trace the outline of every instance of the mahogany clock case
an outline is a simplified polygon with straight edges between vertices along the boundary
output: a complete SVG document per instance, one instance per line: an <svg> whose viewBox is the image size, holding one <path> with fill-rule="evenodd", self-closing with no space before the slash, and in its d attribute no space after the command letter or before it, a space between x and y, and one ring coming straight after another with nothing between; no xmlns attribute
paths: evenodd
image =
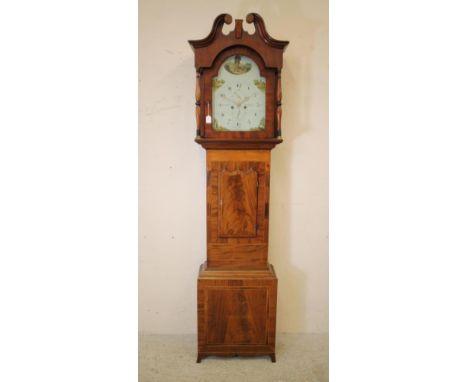
<svg viewBox="0 0 468 382"><path fill-rule="evenodd" d="M195 65L197 77L195 93L196 105L196 141L207 150L207 213L207 261L200 267L197 286L198 304L198 362L208 355L269 355L275 363L277 278L273 267L268 261L269 196L271 149L281 142L281 79L282 57L288 42L273 39L267 32L262 18L258 14L252 13L245 18L248 23L254 23L256 33L250 34L242 29L242 20L235 20L235 29L227 35L222 33L222 25L232 23L232 17L227 14L219 15L215 20L210 34L202 40L189 40L195 55ZM213 78L218 75L221 65L231 56L246 56L258 66L261 76L265 78L265 127L254 131L220 131L213 128L211 116L213 100Z"/></svg>

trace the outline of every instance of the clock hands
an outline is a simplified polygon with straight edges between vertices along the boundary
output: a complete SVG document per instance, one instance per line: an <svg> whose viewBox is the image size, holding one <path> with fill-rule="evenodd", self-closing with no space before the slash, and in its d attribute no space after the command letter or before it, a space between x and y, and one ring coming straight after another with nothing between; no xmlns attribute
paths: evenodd
<svg viewBox="0 0 468 382"><path fill-rule="evenodd" d="M253 95L245 96L246 97L241 97L238 92L234 92L230 94L233 95L239 100L230 97L225 94L220 95L221 98L228 102L228 104L224 104L224 106L232 105L230 109L234 109L234 106L238 109L236 114L234 110L231 111L231 115L237 123L237 129L243 129L239 125L244 116L249 114L245 114L242 109L246 109L248 106L252 106L256 103L247 102L252 99ZM242 113L242 118L241 116Z"/></svg>
<svg viewBox="0 0 468 382"><path fill-rule="evenodd" d="M236 91L234 94L234 95L240 99L240 101L235 103L237 107L240 107L244 102L248 101L251 97L252 96L248 96L243 98L241 96L240 97Z"/></svg>
<svg viewBox="0 0 468 382"><path fill-rule="evenodd" d="M222 93L221 97L234 104L237 106L237 101L234 100L230 98L223 94Z"/></svg>
<svg viewBox="0 0 468 382"><path fill-rule="evenodd" d="M243 99L236 93L233 94L238 97L240 100L241 101L237 101L230 98L223 94L224 95L221 95L222 98L230 102L236 106L238 108L240 108L241 105L246 102L252 97L250 96L244 97Z"/></svg>
<svg viewBox="0 0 468 382"><path fill-rule="evenodd" d="M251 97L252 96L248 96L244 98L238 105L239 108L243 103L248 101Z"/></svg>

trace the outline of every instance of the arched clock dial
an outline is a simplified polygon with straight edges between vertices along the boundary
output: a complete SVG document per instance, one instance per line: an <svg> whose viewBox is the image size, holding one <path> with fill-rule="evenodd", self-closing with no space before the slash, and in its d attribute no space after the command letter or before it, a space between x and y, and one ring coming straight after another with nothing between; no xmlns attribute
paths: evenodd
<svg viewBox="0 0 468 382"><path fill-rule="evenodd" d="M212 83L213 121L213 129L217 131L257 131L265 129L265 99L266 83L265 78L261 76L257 64L250 58L246 56L234 55L225 60L219 69L218 76L213 78Z"/></svg>

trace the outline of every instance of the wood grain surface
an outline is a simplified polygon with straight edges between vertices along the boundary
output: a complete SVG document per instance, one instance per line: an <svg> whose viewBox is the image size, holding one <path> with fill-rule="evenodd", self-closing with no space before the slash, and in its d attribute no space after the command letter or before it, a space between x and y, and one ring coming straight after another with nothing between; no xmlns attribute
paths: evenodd
<svg viewBox="0 0 468 382"><path fill-rule="evenodd" d="M209 355L268 355L274 360L275 349L276 321L277 279L273 268L270 264L268 269L259 271L245 270L228 271L224 270L209 270L204 263L200 268L198 283L198 361Z"/></svg>
<svg viewBox="0 0 468 382"><path fill-rule="evenodd" d="M224 267L235 268L260 267L267 268L268 245L268 219L270 154L270 150L207 150L207 258L209 267Z"/></svg>

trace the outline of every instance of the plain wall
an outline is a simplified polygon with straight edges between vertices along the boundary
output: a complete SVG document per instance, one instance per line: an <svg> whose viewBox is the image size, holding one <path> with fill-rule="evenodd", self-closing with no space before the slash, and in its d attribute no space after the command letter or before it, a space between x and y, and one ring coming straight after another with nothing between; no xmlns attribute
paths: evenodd
<svg viewBox="0 0 468 382"><path fill-rule="evenodd" d="M214 18L222 12L244 20L248 12L257 12L264 18L268 32L273 38L291 41L284 55L283 82L283 143L272 150L269 258L276 270L279 281L277 327L278 332L328 332L328 4L326 0L253 1L237 0L172 1L140 0L139 19L139 326L140 332L168 333L196 333L196 282L199 266L206 259L205 194L205 150L195 142L195 74L193 53L186 40L204 38L210 31ZM253 26L244 22L244 29L252 30ZM224 27L229 31L233 29L233 24Z"/></svg>

